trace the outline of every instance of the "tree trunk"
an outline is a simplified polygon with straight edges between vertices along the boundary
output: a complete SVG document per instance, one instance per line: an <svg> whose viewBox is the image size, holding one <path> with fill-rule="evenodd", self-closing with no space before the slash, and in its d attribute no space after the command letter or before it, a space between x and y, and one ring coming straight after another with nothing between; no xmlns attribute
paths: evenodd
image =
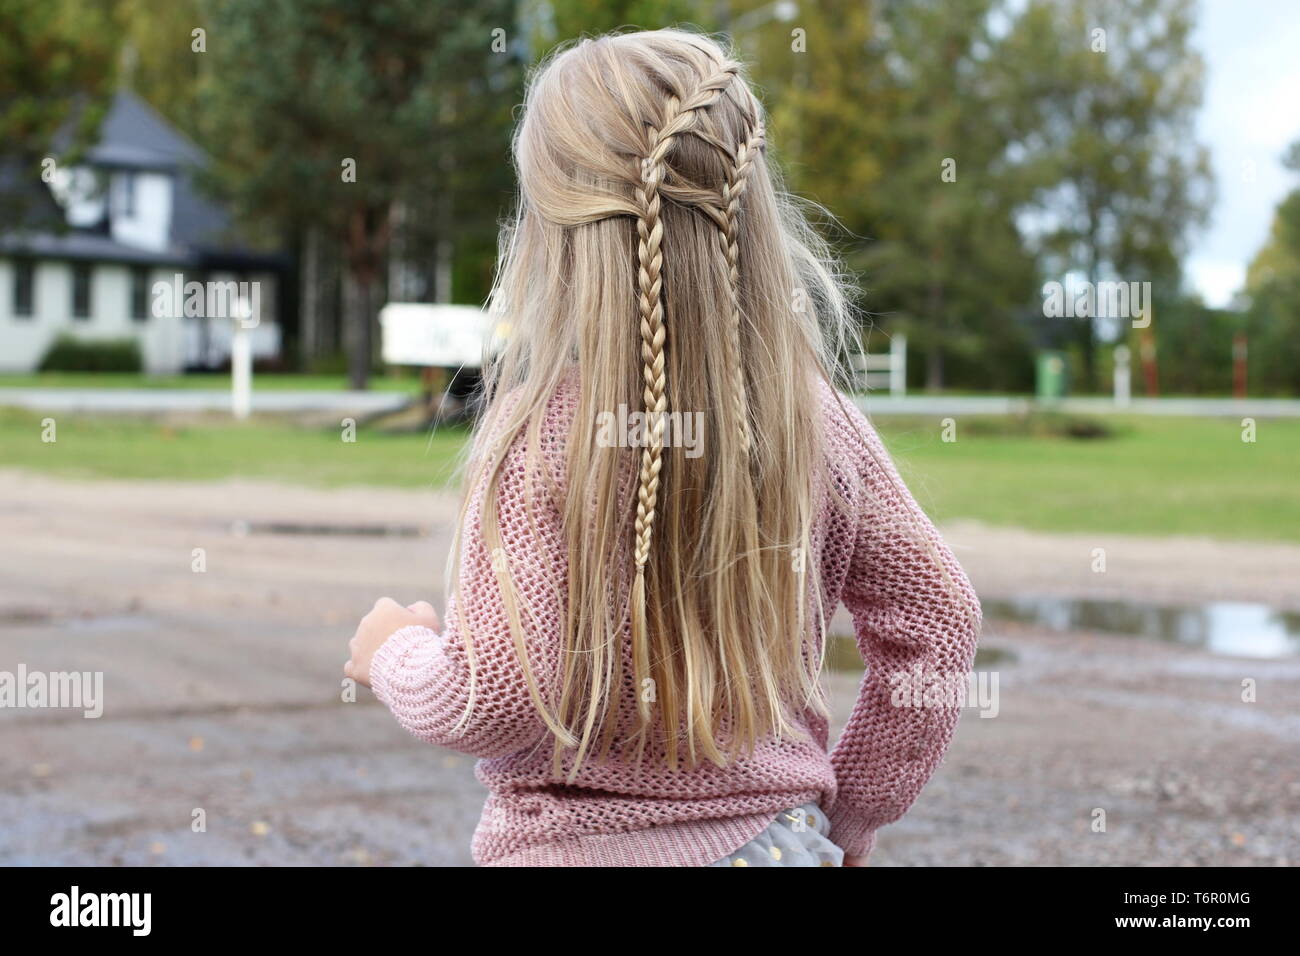
<svg viewBox="0 0 1300 956"><path fill-rule="evenodd" d="M374 358L374 340L373 329L383 266L391 236L390 207L386 206L370 208L359 206L353 210L348 226L347 243L347 269L344 279L344 304L342 321L350 387L360 391L367 387L370 371Z"/></svg>
<svg viewBox="0 0 1300 956"><path fill-rule="evenodd" d="M1094 290L1092 315L1075 319L1079 324L1078 343L1081 351L1082 367L1079 391L1093 393L1097 387L1096 366L1096 321L1095 314L1099 307L1099 300L1095 293L1097 280L1101 267L1102 252L1099 234L1100 211L1090 206L1088 213L1088 226L1086 238L1088 261L1086 278Z"/></svg>
<svg viewBox="0 0 1300 956"><path fill-rule="evenodd" d="M304 369L310 369L312 362L318 357L321 339L321 309L322 295L320 267L321 246L319 228L309 226L304 237L302 257L302 282L299 339L300 361Z"/></svg>
<svg viewBox="0 0 1300 956"><path fill-rule="evenodd" d="M321 298L318 304L320 308L317 347L317 358L338 354L343 350L341 313L343 257L339 244L331 237L321 237L319 264Z"/></svg>
<svg viewBox="0 0 1300 956"><path fill-rule="evenodd" d="M371 368L373 344L372 332L374 280L363 270L349 269L344 278L343 338L347 361L349 388L362 391L367 388Z"/></svg>
<svg viewBox="0 0 1300 956"><path fill-rule="evenodd" d="M927 352L926 363L926 391L937 392L943 388L944 378L944 357L941 347L935 342Z"/></svg>
<svg viewBox="0 0 1300 956"><path fill-rule="evenodd" d="M944 303L944 291L940 282L934 282L929 286L927 307L933 332L931 345L927 352L926 369L926 390L933 392L940 391L944 385L944 366L943 341L947 332L947 324L943 317ZM932 257L938 260L938 252Z"/></svg>
<svg viewBox="0 0 1300 956"><path fill-rule="evenodd" d="M1077 342L1080 349L1082 364L1078 391L1088 393L1094 392L1096 385L1096 350L1095 319L1089 316L1074 319L1078 324Z"/></svg>

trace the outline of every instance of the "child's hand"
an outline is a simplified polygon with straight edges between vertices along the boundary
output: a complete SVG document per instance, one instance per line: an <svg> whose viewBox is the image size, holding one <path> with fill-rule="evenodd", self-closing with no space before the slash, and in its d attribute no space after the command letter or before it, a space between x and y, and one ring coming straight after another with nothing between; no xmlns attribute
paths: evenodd
<svg viewBox="0 0 1300 956"><path fill-rule="evenodd" d="M854 856L845 855L842 862L842 867L864 867L868 866L868 855Z"/></svg>
<svg viewBox="0 0 1300 956"><path fill-rule="evenodd" d="M349 642L350 658L344 666L344 675L366 686L370 686L370 670L373 657L385 641L396 631L406 626L421 625L435 630L439 625L438 618L432 606L426 602L418 602L404 608L391 598L383 597L378 600L370 612L363 617L354 635Z"/></svg>

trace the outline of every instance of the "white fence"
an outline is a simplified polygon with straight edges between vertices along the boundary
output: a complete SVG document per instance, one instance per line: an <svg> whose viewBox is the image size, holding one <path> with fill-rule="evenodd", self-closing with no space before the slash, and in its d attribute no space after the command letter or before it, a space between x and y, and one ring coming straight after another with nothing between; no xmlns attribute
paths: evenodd
<svg viewBox="0 0 1300 956"><path fill-rule="evenodd" d="M861 391L887 389L892 396L904 396L906 392L906 364L907 344L906 337L900 333L890 336L890 352L873 354L864 351L854 353L850 360L856 387Z"/></svg>

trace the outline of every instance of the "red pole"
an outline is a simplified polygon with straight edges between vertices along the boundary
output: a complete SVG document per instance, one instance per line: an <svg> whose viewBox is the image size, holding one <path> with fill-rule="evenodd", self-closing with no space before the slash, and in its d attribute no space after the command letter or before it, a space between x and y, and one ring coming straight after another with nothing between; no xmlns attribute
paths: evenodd
<svg viewBox="0 0 1300 956"><path fill-rule="evenodd" d="M1156 346L1152 331L1148 328L1142 330L1140 338L1139 352L1143 368L1146 396L1151 397L1158 397L1158 380L1156 358Z"/></svg>
<svg viewBox="0 0 1300 956"><path fill-rule="evenodd" d="M1238 332L1234 335L1233 346L1233 393L1235 398L1240 399L1246 398L1247 392L1247 335L1243 332Z"/></svg>

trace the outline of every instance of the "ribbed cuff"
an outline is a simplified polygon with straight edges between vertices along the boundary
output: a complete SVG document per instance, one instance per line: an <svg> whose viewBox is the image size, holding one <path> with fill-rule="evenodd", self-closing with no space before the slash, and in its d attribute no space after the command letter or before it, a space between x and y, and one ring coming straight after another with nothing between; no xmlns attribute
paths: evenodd
<svg viewBox="0 0 1300 956"><path fill-rule="evenodd" d="M411 625L397 630L381 645L372 659L370 671L370 685L373 693L382 703L391 708L393 699L393 682L403 666L410 651L422 643L437 639L438 635L430 628L420 625Z"/></svg>
<svg viewBox="0 0 1300 956"><path fill-rule="evenodd" d="M866 857L874 848L876 836L876 829L865 821L843 802L837 802L835 808L827 814L831 827L829 839L843 850L846 856L855 857Z"/></svg>

